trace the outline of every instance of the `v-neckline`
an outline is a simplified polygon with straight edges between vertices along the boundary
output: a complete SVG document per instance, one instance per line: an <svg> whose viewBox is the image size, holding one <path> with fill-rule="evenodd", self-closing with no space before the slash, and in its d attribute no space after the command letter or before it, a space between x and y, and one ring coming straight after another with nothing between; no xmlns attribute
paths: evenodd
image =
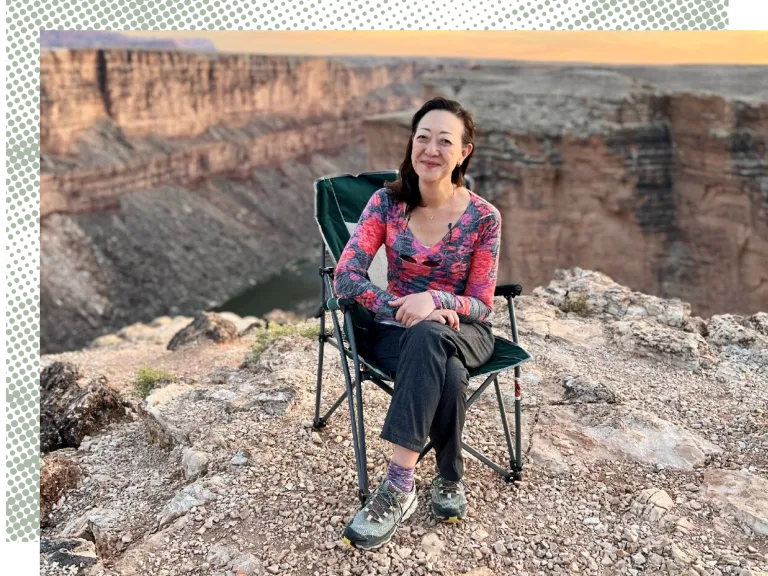
<svg viewBox="0 0 768 576"><path fill-rule="evenodd" d="M422 242L419 239L413 232L410 227L410 219L407 219L406 230L417 243L425 250L432 251L437 246L443 243L448 235L453 233L453 231L458 225L470 209L473 204L473 192L468 189L469 197L469 201L465 209L455 222L451 223L449 228L449 232L446 232L443 237L436 242L432 246L427 246Z"/></svg>

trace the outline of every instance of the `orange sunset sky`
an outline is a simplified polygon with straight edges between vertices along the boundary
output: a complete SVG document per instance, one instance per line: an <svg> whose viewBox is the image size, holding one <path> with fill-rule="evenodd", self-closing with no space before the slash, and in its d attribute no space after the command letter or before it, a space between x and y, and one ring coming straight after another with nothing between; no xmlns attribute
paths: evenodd
<svg viewBox="0 0 768 576"><path fill-rule="evenodd" d="M207 37L223 52L307 55L354 55L469 58L626 64L768 64L768 31L419 31L120 31L124 34L163 37Z"/></svg>

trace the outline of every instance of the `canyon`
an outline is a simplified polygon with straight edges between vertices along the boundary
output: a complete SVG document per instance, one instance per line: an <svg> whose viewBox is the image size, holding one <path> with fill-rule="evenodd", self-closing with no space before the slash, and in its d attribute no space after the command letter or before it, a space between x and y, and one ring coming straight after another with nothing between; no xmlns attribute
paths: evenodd
<svg viewBox="0 0 768 576"><path fill-rule="evenodd" d="M440 70L444 64L430 62L284 57L122 49L118 50L49 50L41 55L41 346L44 352L78 348L110 330L166 313L190 313L217 305L278 272L291 260L321 251L313 215L313 180L328 173L362 171L366 164L361 120L369 115L404 109L420 104L423 90L417 78L427 70Z"/></svg>
<svg viewBox="0 0 768 576"><path fill-rule="evenodd" d="M535 286L544 283L559 266L583 266L603 272L642 292L689 301L696 313L705 316L723 312L750 313L768 308L768 84L755 68L620 69L555 66L516 67L500 65L476 70L449 71L424 77L425 97L440 95L457 99L475 113L478 137L469 169L479 192L501 211L503 223L499 282ZM384 169L401 162L401 142L409 136L410 114L394 112L367 119L365 125L369 169Z"/></svg>
<svg viewBox="0 0 768 576"><path fill-rule="evenodd" d="M635 290L688 301L697 315L731 312L747 314L768 308L768 182L765 145L768 132L768 89L763 68L626 69L449 60L289 57L130 49L56 50L41 52L41 346L44 352L71 350L129 324L170 313L191 315L218 306L281 271L289 263L321 252L313 214L312 181L323 175L400 166L411 114L428 97L437 93L457 98L476 114L479 138L470 169L477 191L501 209L504 225L499 280L540 286L560 267L581 266L602 271Z"/></svg>

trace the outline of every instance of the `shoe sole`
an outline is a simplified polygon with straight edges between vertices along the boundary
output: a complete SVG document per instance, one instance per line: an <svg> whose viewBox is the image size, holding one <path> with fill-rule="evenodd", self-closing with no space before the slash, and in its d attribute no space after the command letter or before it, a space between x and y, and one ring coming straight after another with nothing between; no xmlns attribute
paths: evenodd
<svg viewBox="0 0 768 576"><path fill-rule="evenodd" d="M448 515L442 514L436 510L434 506L432 506L432 512L436 519L442 522L447 523L456 524L462 521L466 518L466 511L464 514L452 515Z"/></svg>
<svg viewBox="0 0 768 576"><path fill-rule="evenodd" d="M408 508L399 522L385 540L372 546L367 546L354 543L346 537L342 536L343 542L352 548L368 551L377 549L388 543L394 535L398 526L406 521L413 513L417 509L418 498L416 497Z"/></svg>

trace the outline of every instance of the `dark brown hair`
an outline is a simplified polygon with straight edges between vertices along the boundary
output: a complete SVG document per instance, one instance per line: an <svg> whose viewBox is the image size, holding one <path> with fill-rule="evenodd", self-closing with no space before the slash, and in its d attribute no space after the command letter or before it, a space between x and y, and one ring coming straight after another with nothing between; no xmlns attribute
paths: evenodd
<svg viewBox="0 0 768 576"><path fill-rule="evenodd" d="M413 209L421 204L422 200L419 185L419 178L414 169L411 159L414 135L422 118L429 112L433 110L447 110L463 121L462 148L466 147L469 143L473 144L473 149L460 165L452 170L451 182L458 186L464 186L464 176L467 170L474 151L475 133L475 122L472 114L458 102L441 97L435 97L424 104L413 116L411 124L411 134L407 146L404 159L399 169L398 180L384 184L396 201L406 202L406 213L410 213Z"/></svg>

